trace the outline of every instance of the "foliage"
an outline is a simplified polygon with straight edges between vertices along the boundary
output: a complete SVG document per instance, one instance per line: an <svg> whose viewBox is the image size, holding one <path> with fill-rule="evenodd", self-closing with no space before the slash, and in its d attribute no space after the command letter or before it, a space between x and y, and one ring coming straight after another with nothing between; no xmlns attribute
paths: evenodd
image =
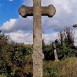
<svg viewBox="0 0 77 77"><path fill-rule="evenodd" d="M76 70L77 72L76 66L76 62L77 58L73 57L74 58L67 58L61 61L54 62L52 61L45 61L44 64L44 77L77 77L77 75Z"/></svg>
<svg viewBox="0 0 77 77"><path fill-rule="evenodd" d="M60 39L57 43L57 51L59 59L63 59L69 57L74 57L75 56L76 58L76 54L77 52L74 45L74 38L72 30L69 29L71 28L65 28L67 29L62 32L60 32Z"/></svg>
<svg viewBox="0 0 77 77"><path fill-rule="evenodd" d="M32 65L32 61L30 57L31 57L32 49L32 45L18 44L20 43L9 42L8 36L5 36L1 31L0 36L0 66L1 70L0 68L0 74L4 74L3 73L7 75L7 77L9 77L13 75L13 76L18 75L18 77L20 76L23 77L25 73L26 75L26 72L24 72L27 65L28 70L30 69L30 71L32 70L30 68L33 68L31 67Z"/></svg>
<svg viewBox="0 0 77 77"><path fill-rule="evenodd" d="M42 47L44 55L44 59L47 60L54 60L54 56L52 46L52 44L48 45L45 45L44 41L43 39L42 46Z"/></svg>
<svg viewBox="0 0 77 77"><path fill-rule="evenodd" d="M32 45L26 45L22 43L19 43L9 42L9 37L4 34L0 31L0 77L32 77L32 67L33 63L32 59L33 47ZM63 61L53 62L54 58L53 48L52 43L49 45L45 45L44 41L43 39L42 45L43 45L42 47L45 58L44 59L44 77L62 77L62 73L63 75L63 77L69 77L66 75L71 74L67 71L69 70L72 74L72 77L76 77L76 74L74 73L76 70L73 72L70 70L74 69L75 69L75 63L76 59L74 58L67 58L70 57L77 57L77 47L74 47L73 42L73 40L69 38L69 40L68 40L67 33L69 34L70 32L68 33L67 31L64 36L65 38L64 40L60 39L59 41L57 40L55 40L55 42L56 46L59 59ZM69 37L73 38L72 33L70 37L70 34ZM70 39L70 42L67 42L69 41ZM70 63L71 60L71 65ZM71 66L71 69L70 68Z"/></svg>

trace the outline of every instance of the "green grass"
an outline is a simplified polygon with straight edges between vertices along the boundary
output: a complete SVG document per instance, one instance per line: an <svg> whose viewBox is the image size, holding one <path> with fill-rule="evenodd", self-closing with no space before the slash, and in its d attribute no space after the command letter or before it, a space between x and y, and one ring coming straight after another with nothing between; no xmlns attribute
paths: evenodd
<svg viewBox="0 0 77 77"><path fill-rule="evenodd" d="M5 77L7 76L3 74L1 75L0 76L1 77Z"/></svg>

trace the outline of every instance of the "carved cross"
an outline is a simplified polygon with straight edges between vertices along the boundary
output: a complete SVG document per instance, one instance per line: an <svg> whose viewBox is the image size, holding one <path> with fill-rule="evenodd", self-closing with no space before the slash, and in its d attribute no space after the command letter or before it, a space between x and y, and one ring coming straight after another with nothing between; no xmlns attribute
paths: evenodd
<svg viewBox="0 0 77 77"><path fill-rule="evenodd" d="M49 7L41 7L41 0L33 0L33 7L28 7L24 5L20 7L22 8L19 8L19 13L22 17L26 18L25 17L29 16L33 16L33 56L32 54L33 62L33 77L43 77L43 62L44 56L42 52L42 27L41 16L46 16L53 17L56 12L56 10L54 6L52 5L47 6Z"/></svg>

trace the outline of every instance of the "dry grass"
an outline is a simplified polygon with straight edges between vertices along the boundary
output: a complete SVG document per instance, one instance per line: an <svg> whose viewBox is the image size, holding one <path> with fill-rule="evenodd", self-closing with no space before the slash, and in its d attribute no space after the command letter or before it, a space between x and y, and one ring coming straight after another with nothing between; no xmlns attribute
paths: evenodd
<svg viewBox="0 0 77 77"><path fill-rule="evenodd" d="M73 57L74 58L67 58L64 60L56 62L51 62L53 61L47 62L47 60L44 64L44 77L77 77L77 58Z"/></svg>

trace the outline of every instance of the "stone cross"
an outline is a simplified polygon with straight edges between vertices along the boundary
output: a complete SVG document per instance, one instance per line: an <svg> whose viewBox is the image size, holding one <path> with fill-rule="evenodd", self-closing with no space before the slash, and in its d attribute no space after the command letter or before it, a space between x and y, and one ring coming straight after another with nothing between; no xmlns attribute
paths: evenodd
<svg viewBox="0 0 77 77"><path fill-rule="evenodd" d="M56 46L55 42L52 42L52 45L54 53L55 61L59 61L58 58L57 51L56 50Z"/></svg>
<svg viewBox="0 0 77 77"><path fill-rule="evenodd" d="M32 57L33 61L33 77L43 77L43 62L44 56L42 52L42 27L41 16L44 15L42 16L49 15L47 16L51 17L55 14L56 10L54 6L52 5L47 6L49 7L41 7L41 0L33 0L33 7L27 7L24 5L20 7L22 8L19 8L19 13L22 17L26 18L25 17L29 16L33 16L33 53Z"/></svg>

